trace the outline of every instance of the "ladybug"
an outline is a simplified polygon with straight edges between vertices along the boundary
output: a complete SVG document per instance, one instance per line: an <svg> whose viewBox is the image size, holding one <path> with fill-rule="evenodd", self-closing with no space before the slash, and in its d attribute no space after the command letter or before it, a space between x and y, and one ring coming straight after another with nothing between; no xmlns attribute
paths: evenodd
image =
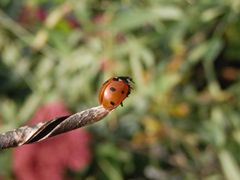
<svg viewBox="0 0 240 180"><path fill-rule="evenodd" d="M122 101L130 94L132 87L130 86L130 82L133 82L132 78L124 76L120 76L118 77L114 77L104 82L104 83L100 89L98 99L99 97L99 102L104 108L108 110L112 110L121 104L121 106L123 106Z"/></svg>

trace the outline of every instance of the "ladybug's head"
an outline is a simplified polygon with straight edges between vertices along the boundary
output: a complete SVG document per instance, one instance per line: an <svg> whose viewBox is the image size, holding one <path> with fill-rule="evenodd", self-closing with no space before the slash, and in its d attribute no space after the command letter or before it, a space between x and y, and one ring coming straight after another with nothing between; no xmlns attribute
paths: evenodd
<svg viewBox="0 0 240 180"><path fill-rule="evenodd" d="M120 76L113 78L117 80L117 81L121 81L121 80L127 83L128 84L132 83L130 82L134 83L134 82L131 77L125 76Z"/></svg>
<svg viewBox="0 0 240 180"><path fill-rule="evenodd" d="M127 96L130 94L132 89L133 89L130 83L134 83L134 82L131 77L125 76L117 76L119 77L114 77L113 80L119 81L123 81L128 85L129 89Z"/></svg>

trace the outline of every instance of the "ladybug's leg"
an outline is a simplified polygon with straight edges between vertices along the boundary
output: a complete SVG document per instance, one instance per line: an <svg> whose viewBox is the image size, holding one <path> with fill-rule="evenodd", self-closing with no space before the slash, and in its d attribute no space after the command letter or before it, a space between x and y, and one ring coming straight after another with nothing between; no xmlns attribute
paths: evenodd
<svg viewBox="0 0 240 180"><path fill-rule="evenodd" d="M122 101L120 105L123 107L123 104Z"/></svg>

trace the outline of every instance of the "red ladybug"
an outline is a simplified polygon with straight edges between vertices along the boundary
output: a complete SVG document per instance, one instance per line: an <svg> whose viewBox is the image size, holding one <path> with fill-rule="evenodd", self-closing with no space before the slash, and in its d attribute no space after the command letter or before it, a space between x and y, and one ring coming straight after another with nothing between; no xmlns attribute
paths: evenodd
<svg viewBox="0 0 240 180"><path fill-rule="evenodd" d="M108 110L112 110L121 104L122 105L123 100L130 94L132 87L130 86L130 82L133 82L131 78L130 77L121 76L117 77L111 78L105 82L104 83L101 88L99 92L99 102L104 108Z"/></svg>

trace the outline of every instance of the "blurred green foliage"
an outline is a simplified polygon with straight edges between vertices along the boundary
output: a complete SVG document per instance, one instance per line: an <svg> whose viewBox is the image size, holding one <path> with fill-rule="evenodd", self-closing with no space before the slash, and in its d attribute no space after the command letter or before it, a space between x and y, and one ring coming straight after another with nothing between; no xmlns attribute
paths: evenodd
<svg viewBox="0 0 240 180"><path fill-rule="evenodd" d="M25 123L31 116L40 104L57 99L61 99L74 111L79 111L85 108L98 105L97 96L98 90L104 80L110 77L120 75L129 75L134 79L135 83L134 91L124 103L124 108L119 107L103 121L88 128L95 138L92 147L94 159L85 172L78 174L81 178L98 179L206 179L223 179L236 180L240 179L240 123L239 119L240 115L240 83L239 78L240 58L240 2L236 0L220 0L216 1L206 0L134 0L98 1L94 0L70 1L64 0L47 1L43 0L25 1L1 0L0 21L0 114L1 132L15 128ZM0 153L0 175L11 177L10 151L5 151Z"/></svg>

